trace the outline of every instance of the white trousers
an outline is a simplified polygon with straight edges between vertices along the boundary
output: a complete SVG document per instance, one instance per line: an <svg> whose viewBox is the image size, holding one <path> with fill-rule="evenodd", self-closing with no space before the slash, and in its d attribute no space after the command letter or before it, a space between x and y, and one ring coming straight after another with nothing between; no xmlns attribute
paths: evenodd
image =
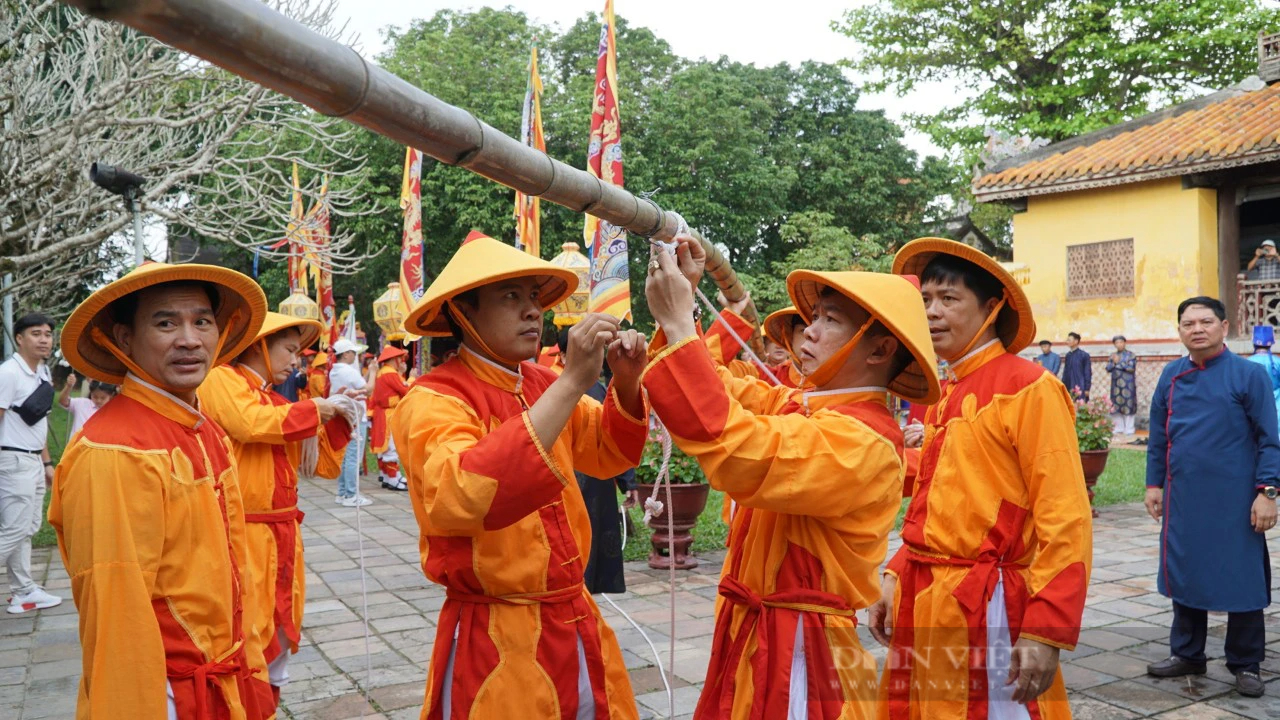
<svg viewBox="0 0 1280 720"><path fill-rule="evenodd" d="M1135 423L1136 415L1131 414L1127 415L1116 413L1112 413L1115 434L1127 434L1131 435L1135 433Z"/></svg>
<svg viewBox="0 0 1280 720"><path fill-rule="evenodd" d="M276 658L268 664L268 680L271 685L279 688L287 685L290 679L288 671L288 665L292 654L289 640L283 629L278 628L277 638L282 650Z"/></svg>
<svg viewBox="0 0 1280 720"><path fill-rule="evenodd" d="M31 577L31 537L39 531L43 517L43 500L46 493L43 460L39 454L5 451L0 451L0 560L6 567L11 591L15 595L30 593L36 586Z"/></svg>
<svg viewBox="0 0 1280 720"><path fill-rule="evenodd" d="M1014 702L1011 698L1017 686L1006 684L1008 676L1012 648L1009 631L1002 578L997 584L987 609L988 656L988 720L1031 720L1025 705Z"/></svg>
<svg viewBox="0 0 1280 720"><path fill-rule="evenodd" d="M579 700L576 720L591 720L596 716L594 700L594 696L586 663L585 651L581 636L577 636L578 671L578 684ZM451 720L452 681L457 651L457 629L455 633L447 662L441 696L441 701L444 720Z"/></svg>

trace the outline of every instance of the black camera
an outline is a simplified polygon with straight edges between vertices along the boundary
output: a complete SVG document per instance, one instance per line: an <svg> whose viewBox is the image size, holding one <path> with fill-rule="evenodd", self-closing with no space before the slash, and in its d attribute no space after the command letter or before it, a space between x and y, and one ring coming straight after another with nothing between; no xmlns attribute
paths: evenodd
<svg viewBox="0 0 1280 720"><path fill-rule="evenodd" d="M92 182L102 188L112 193L127 196L135 192L145 182L144 178L136 174L114 166L99 162L94 162L91 166L89 175Z"/></svg>

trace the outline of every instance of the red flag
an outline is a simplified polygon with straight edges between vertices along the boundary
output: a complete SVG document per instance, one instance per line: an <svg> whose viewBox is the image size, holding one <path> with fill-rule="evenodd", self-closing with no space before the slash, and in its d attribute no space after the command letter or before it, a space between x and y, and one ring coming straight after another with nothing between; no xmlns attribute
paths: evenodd
<svg viewBox="0 0 1280 720"><path fill-rule="evenodd" d="M616 91L616 45L613 0L606 0L600 40L588 152L588 171L605 182L619 186L623 185L622 154L620 139L620 120ZM607 313L621 319L631 317L629 272L625 230L588 214L583 232L591 261L589 310Z"/></svg>

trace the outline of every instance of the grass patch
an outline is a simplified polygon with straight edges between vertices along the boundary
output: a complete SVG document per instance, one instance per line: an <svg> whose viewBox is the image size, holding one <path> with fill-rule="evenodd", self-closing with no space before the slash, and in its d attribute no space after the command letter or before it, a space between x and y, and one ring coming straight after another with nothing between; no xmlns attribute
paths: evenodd
<svg viewBox="0 0 1280 720"><path fill-rule="evenodd" d="M66 444L70 418L68 412L55 402L51 413L49 417L48 442L51 458L55 464L60 461ZM44 505L41 528L32 539L32 548L56 547L57 543L56 536L52 527L48 524L47 515L48 508L52 495L47 491L44 497Z"/></svg>
<svg viewBox="0 0 1280 720"><path fill-rule="evenodd" d="M1135 450L1113 449L1109 455L1106 467L1095 488L1095 507L1142 501L1145 496L1146 452Z"/></svg>

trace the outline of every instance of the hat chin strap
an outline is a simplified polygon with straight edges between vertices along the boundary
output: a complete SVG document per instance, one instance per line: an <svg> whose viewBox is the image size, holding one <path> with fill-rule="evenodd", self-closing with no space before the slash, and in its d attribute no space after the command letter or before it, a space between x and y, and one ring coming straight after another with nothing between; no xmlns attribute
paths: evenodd
<svg viewBox="0 0 1280 720"><path fill-rule="evenodd" d="M955 356L957 358L964 358L972 351L982 337L986 330L994 324L998 318L999 314L1006 305L1008 300L1007 290L1005 291L996 306L988 315L983 323L960 353Z"/></svg>
<svg viewBox="0 0 1280 720"><path fill-rule="evenodd" d="M264 378L265 383L268 387L273 384L274 376L274 370L271 363L267 338L263 337L258 340L263 359L264 367L266 371L266 378Z"/></svg>
<svg viewBox="0 0 1280 720"><path fill-rule="evenodd" d="M461 310L453 301L449 299L445 305L445 310L462 329L465 335L472 340L480 351L490 359L502 364L508 364L518 366L524 359L511 360L492 350L480 335Z"/></svg>
<svg viewBox="0 0 1280 720"><path fill-rule="evenodd" d="M158 381L129 357L97 326L93 326L90 330L90 335L98 344L109 352L118 360L133 374L140 379L152 385L175 395L183 391ZM215 364L229 336L230 329L236 325L242 316L241 310L235 310L221 332L212 357Z"/></svg>
<svg viewBox="0 0 1280 720"><path fill-rule="evenodd" d="M850 339L810 375L805 379L815 388L820 388L830 382L838 371L842 368L853 350L875 321L875 317L870 317Z"/></svg>

